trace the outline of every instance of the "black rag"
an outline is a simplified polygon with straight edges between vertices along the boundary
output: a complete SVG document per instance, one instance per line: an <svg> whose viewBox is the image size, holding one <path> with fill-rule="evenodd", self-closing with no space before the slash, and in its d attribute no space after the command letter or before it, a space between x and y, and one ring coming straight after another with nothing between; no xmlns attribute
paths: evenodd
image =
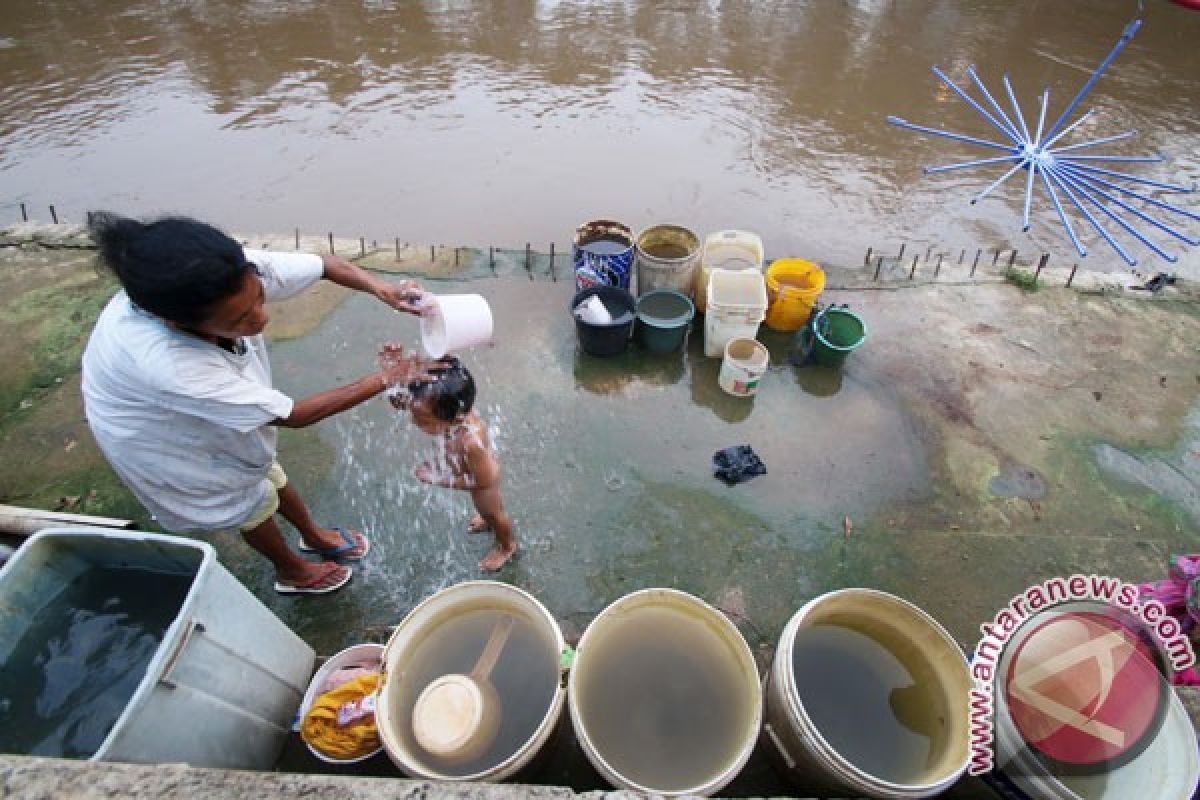
<svg viewBox="0 0 1200 800"><path fill-rule="evenodd" d="M740 445L719 450L713 456L714 476L731 486L748 480L758 475L766 474L767 470L765 465L749 445Z"/></svg>

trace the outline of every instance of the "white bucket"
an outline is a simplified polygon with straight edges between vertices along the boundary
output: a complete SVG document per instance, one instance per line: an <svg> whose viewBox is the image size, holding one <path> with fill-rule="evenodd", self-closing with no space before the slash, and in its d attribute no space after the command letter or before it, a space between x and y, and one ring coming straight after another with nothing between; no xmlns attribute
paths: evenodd
<svg viewBox="0 0 1200 800"><path fill-rule="evenodd" d="M700 264L695 271L696 280L694 298L698 313L705 313L707 306L707 289L712 269L762 271L764 263L764 250L761 237L752 232L737 230L726 230L712 233L705 239Z"/></svg>
<svg viewBox="0 0 1200 800"><path fill-rule="evenodd" d="M965 659L957 644L937 622L915 606L893 595L873 590L852 588L832 592L816 598L799 609L784 628L767 681L765 737L768 753L777 756L786 774L805 790L828 790L840 796L847 792L875 798L897 799L933 797L953 785L965 770L969 759L969 690L972 684ZM916 781L897 783L870 774L835 750L810 717L801 700L793 664L797 633L821 624L850 626L866 635L887 639L889 650L942 698L939 704L946 709L942 734L931 750ZM863 725L865 720L855 719L850 724Z"/></svg>
<svg viewBox="0 0 1200 800"><path fill-rule="evenodd" d="M1173 689L1164 682L1159 686L1165 706L1157 732L1141 752L1117 766L1092 774L1052 774L1046 763L1034 755L1014 721L1003 690L994 692L996 770L987 776L989 782L1002 786L1007 796L1032 800L1121 800L1141 797L1159 800L1186 800L1192 797L1200 777L1200 755L1197 751L1196 734L1187 711ZM997 665L996 675L1007 675L1012 667L1012 659L1032 632L1047 621L1064 615L1101 609L1106 614L1113 610L1091 601L1062 604L1028 619L1010 638Z"/></svg>
<svg viewBox="0 0 1200 800"><path fill-rule="evenodd" d="M755 339L738 337L730 340L725 347L723 360L718 379L720 387L729 394L739 397L751 397L756 394L761 379L767 369L769 362L769 353L766 347Z"/></svg>
<svg viewBox="0 0 1200 800"><path fill-rule="evenodd" d="M428 357L437 358L476 345L491 342L493 333L493 317L486 299L480 294L459 294L455 295L425 295L425 302L433 306L433 310L422 315L420 328L423 348Z"/></svg>
<svg viewBox="0 0 1200 800"><path fill-rule="evenodd" d="M739 337L754 338L766 314L768 299L764 275L756 270L745 270L733 271L715 268L710 275L707 291L707 309L705 317L705 328L704 349L706 357L721 358L728 340Z"/></svg>
<svg viewBox="0 0 1200 800"><path fill-rule="evenodd" d="M577 742L596 770L614 786L658 796L711 795L726 786L742 769L755 746L762 720L762 691L754 656L736 627L719 611L691 595L674 589L652 588L630 593L611 604L591 622L579 643L569 679L568 706ZM705 742L704 763L679 766L685 757L695 761L698 750L686 750L697 744L685 735L696 730L729 732L726 742ZM635 642L631 631L646 632L648 620L654 627L655 635ZM705 715L719 710L724 724L705 721ZM622 684L614 695L604 691L614 679ZM660 779L652 780L639 772L657 768ZM646 696L665 699L655 707L643 701ZM668 779L660 766L675 772ZM661 661L661 670L646 666ZM589 694L599 699L590 704Z"/></svg>
<svg viewBox="0 0 1200 800"><path fill-rule="evenodd" d="M354 645L341 651L328 659L314 675L304 696L299 711L299 717L302 721L322 693L321 689L327 679L334 671L343 667L381 663L384 647L378 644L369 643ZM367 760L381 751L382 747L362 756L346 759L340 759L327 756L307 741L305 743L311 753L321 761L332 764L347 765Z"/></svg>
<svg viewBox="0 0 1200 800"><path fill-rule="evenodd" d="M568 649L555 619L536 598L515 587L492 581L469 581L444 589L419 604L400 622L389 639L383 657L384 669L375 716L384 748L396 766L410 777L435 781L504 781L526 766L545 745L556 727L565 701L561 662ZM500 750L481 756L487 763L454 764L452 769L420 749L413 728L412 712L422 691L441 676L427 673L422 663L439 631L468 615L484 612L513 616L517 623L490 676L503 706L498 741L507 742ZM509 693L514 682L534 683L542 701L521 706L529 733L514 738L504 726L513 724L516 718ZM460 666L448 671L465 674L472 669L485 642L481 640L474 649L463 649ZM538 674L546 676L545 686L536 680ZM526 670L512 677L514 668Z"/></svg>

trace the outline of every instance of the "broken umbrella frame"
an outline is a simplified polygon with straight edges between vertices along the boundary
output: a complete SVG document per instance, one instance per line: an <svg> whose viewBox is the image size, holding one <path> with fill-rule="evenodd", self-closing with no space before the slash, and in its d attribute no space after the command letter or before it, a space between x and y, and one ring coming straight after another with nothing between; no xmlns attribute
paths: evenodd
<svg viewBox="0 0 1200 800"><path fill-rule="evenodd" d="M936 65L931 70L950 89L1009 140L1007 144L914 124L893 115L886 119L892 125L969 144L1006 152L1003 156L925 168L925 175L995 165L1011 165L1006 172L970 201L976 203L1024 168L1027 173L1024 199L1023 230L1028 231L1035 178L1039 178L1079 256L1088 255L1064 209L1063 196L1074 206L1100 235L1131 267L1138 261L1114 238L1088 206L1092 207L1168 262L1177 262L1177 256L1164 250L1114 209L1119 209L1193 247L1200 241L1121 199L1119 194L1192 220L1200 220L1198 214L1119 184L1137 184L1171 192L1192 192L1195 188L1156 181L1098 166L1102 164L1162 162L1163 156L1127 156L1098 153L1078 154L1084 150L1130 138L1137 134L1136 130L1064 146L1055 145L1095 113L1092 108L1064 128L1065 124L1096 82L1141 26L1141 19L1129 23L1116 45L1049 129L1045 128L1050 89L1043 90L1035 135L1031 135L1007 74L1001 78L1012 109L1012 117L998 103L970 65L966 70L973 84L979 89L990 111L948 78Z"/></svg>

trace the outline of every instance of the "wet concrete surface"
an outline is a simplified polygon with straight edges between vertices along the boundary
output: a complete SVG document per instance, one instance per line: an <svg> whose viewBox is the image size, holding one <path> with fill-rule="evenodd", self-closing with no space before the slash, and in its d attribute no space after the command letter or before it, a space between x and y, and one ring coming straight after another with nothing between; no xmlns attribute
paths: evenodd
<svg viewBox="0 0 1200 800"><path fill-rule="evenodd" d="M1200 304L1186 286L1154 297L1052 290L1030 294L1002 284L829 291L825 300L847 303L867 320L870 337L839 372L787 365L792 337L763 330L773 364L754 400L730 398L717 387L718 360L703 358L700 330L692 331L686 353L595 358L579 352L568 306L573 289L560 262L557 281L503 262L496 277L473 267L470 280L425 280L435 293L480 292L496 314L496 344L462 354L479 382L479 404L504 464L503 490L523 552L495 577L533 592L574 641L599 610L625 593L653 585L684 589L727 611L766 667L782 625L804 603L828 589L861 585L892 591L924 608L971 649L981 624L1023 588L1056 575L1096 572L1136 581L1162 578L1168 553L1198 548L1196 411L1200 392ZM411 476L429 441L380 399L309 429L281 436L280 459L320 522L361 527L373 537L373 551L346 590L324 598L285 598L272 593L263 562L232 533L212 536L225 564L320 653L383 637L416 603L444 586L482 577L477 565L490 543L464 532L471 506L465 493L425 487ZM4 376L10 402L0 425L6 461L3 503L52 506L54 494L70 492L83 512L138 511L95 452L82 418L75 367L64 365L43 381L14 368ZM273 308L277 321L296 323L271 346L277 385L295 397L372 371L376 344L386 340L416 345L417 322L360 295L344 295ZM39 282L31 276L5 306L4 332L25 335L29 352L67 335L29 322L54 313L53 298L36 315L23 312ZM731 488L711 477L712 452L734 444L751 444L767 465L768 474ZM727 795L770 794L781 790L760 753ZM587 764L563 750L542 781L590 789ZM82 280L84 260L54 269L28 267L57 286ZM316 769L302 753L284 761L288 769ZM87 291L103 297L112 288L88 278ZM75 337L91 328L80 310ZM370 770L395 774L382 759Z"/></svg>

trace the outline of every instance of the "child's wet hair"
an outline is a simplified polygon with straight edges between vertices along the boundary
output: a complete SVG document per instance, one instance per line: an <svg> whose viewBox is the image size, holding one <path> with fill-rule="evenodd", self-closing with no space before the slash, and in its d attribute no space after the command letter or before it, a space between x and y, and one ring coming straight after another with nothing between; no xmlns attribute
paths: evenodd
<svg viewBox="0 0 1200 800"><path fill-rule="evenodd" d="M448 356L441 359L427 370L430 379L414 382L408 386L414 403L428 400L430 410L434 417L445 422L452 422L471 411L475 400L476 392L475 382L471 374L461 363L457 357Z"/></svg>

